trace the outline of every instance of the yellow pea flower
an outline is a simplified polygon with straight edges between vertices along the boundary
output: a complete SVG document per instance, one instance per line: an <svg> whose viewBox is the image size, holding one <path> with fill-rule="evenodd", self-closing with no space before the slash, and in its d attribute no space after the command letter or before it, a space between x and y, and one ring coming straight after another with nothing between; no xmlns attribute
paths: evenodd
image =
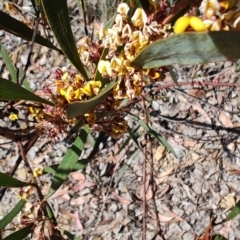
<svg viewBox="0 0 240 240"><path fill-rule="evenodd" d="M33 174L35 178L36 178L42 175L43 174L43 170L39 168L35 168L33 171Z"/></svg>
<svg viewBox="0 0 240 240"><path fill-rule="evenodd" d="M110 66L110 62L109 61L101 60L100 60L98 64L98 71L103 75L108 74L110 77L112 74L112 70Z"/></svg>
<svg viewBox="0 0 240 240"><path fill-rule="evenodd" d="M92 94L91 84L89 82L82 88L80 88L81 92L86 95L89 96L93 95Z"/></svg>
<svg viewBox="0 0 240 240"><path fill-rule="evenodd" d="M80 88L80 91L84 94L88 96L93 96L91 95L96 94L100 91L101 85L102 87L101 81L90 81L82 88Z"/></svg>
<svg viewBox="0 0 240 240"><path fill-rule="evenodd" d="M118 5L117 12L117 13L122 14L120 15L126 16L130 8L129 7L126 3L121 3Z"/></svg>
<svg viewBox="0 0 240 240"><path fill-rule="evenodd" d="M189 16L182 16L184 17L180 17L175 23L174 27L174 31L176 34L185 32L186 29L190 26L196 31L206 31L207 27L206 26L200 18L195 16L187 17Z"/></svg>
<svg viewBox="0 0 240 240"><path fill-rule="evenodd" d="M12 121L14 121L18 120L18 115L12 112L11 112L9 116L9 119Z"/></svg>
<svg viewBox="0 0 240 240"><path fill-rule="evenodd" d="M190 18L187 16L183 16L178 19L177 20L174 25L174 33L176 34L183 33L187 28L190 24Z"/></svg>
<svg viewBox="0 0 240 240"><path fill-rule="evenodd" d="M143 9L141 8L137 8L135 11L135 12L132 18L131 19L133 23L134 26L137 27L143 27L147 22L147 16Z"/></svg>
<svg viewBox="0 0 240 240"><path fill-rule="evenodd" d="M202 20L198 17L194 16L191 16L190 19L190 26L196 31L206 31L207 28L206 27Z"/></svg>

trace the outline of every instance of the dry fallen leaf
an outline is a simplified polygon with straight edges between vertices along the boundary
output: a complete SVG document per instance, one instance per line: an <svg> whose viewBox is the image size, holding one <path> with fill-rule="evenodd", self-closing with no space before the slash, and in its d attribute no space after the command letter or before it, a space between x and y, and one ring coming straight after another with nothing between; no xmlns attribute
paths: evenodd
<svg viewBox="0 0 240 240"><path fill-rule="evenodd" d="M130 201L129 200L124 198L120 196L114 192L112 190L112 195L116 198L118 199L119 203L123 204L124 205L128 205L132 202Z"/></svg>
<svg viewBox="0 0 240 240"><path fill-rule="evenodd" d="M76 191L80 191L84 189L84 188L91 187L95 186L96 184L92 182L84 181L85 182L80 182L72 187L72 190Z"/></svg>
<svg viewBox="0 0 240 240"><path fill-rule="evenodd" d="M230 208L234 207L236 205L235 198L235 193L231 193L229 194L222 199L221 199L220 203L220 207L223 208L229 209Z"/></svg>
<svg viewBox="0 0 240 240"><path fill-rule="evenodd" d="M163 210L167 212L166 213L175 219L175 220L180 221L185 221L185 220L176 214L170 211L167 207L163 205Z"/></svg>
<svg viewBox="0 0 240 240"><path fill-rule="evenodd" d="M228 239L230 230L231 228L232 221L227 221L229 222L226 222L222 229L219 231L219 235L220 234L226 238L227 239Z"/></svg>
<svg viewBox="0 0 240 240"><path fill-rule="evenodd" d="M168 222L170 221L175 217L171 216L166 216L159 214L158 213L159 221L162 222Z"/></svg>
<svg viewBox="0 0 240 240"><path fill-rule="evenodd" d="M69 189L68 185L67 187L66 187L62 189L58 189L49 199L56 199L56 198L60 199L64 201L66 201L70 200L70 196L68 195Z"/></svg>
<svg viewBox="0 0 240 240"><path fill-rule="evenodd" d="M198 98L205 97L206 96L206 92L202 89L196 88L191 88L190 90L189 88L188 94L189 94Z"/></svg>
<svg viewBox="0 0 240 240"><path fill-rule="evenodd" d="M210 118L206 112L199 106L195 105L192 105L192 108L193 110L198 112L201 117L202 115L205 119L207 123L212 124L212 122Z"/></svg>
<svg viewBox="0 0 240 240"><path fill-rule="evenodd" d="M155 155L156 161L157 161L161 160L165 152L166 148L165 147L161 145L162 146L158 146L156 150Z"/></svg>
<svg viewBox="0 0 240 240"><path fill-rule="evenodd" d="M219 119L223 126L228 128L232 128L233 126L233 124L229 117L228 118L227 114L222 111L221 111L219 115Z"/></svg>
<svg viewBox="0 0 240 240"><path fill-rule="evenodd" d="M157 198L159 199L170 189L170 185L169 184L161 191L162 192L158 194Z"/></svg>
<svg viewBox="0 0 240 240"><path fill-rule="evenodd" d="M197 143L197 141L192 139L186 138L184 138L183 141L183 146L186 147L194 147Z"/></svg>
<svg viewBox="0 0 240 240"><path fill-rule="evenodd" d="M231 152L234 152L236 148L236 146L234 142L232 142L228 144L227 147Z"/></svg>
<svg viewBox="0 0 240 240"><path fill-rule="evenodd" d="M158 175L156 181L157 179L157 184L159 184L165 181L169 176L170 175L171 175L174 169L175 168L169 168L166 172L162 172L159 174Z"/></svg>
<svg viewBox="0 0 240 240"><path fill-rule="evenodd" d="M76 227L77 226L79 230L83 230L84 229L82 224L80 220L78 212L76 211L74 214L75 219L76 223Z"/></svg>
<svg viewBox="0 0 240 240"><path fill-rule="evenodd" d="M75 205L79 205L83 204L88 200L88 196L81 196L83 197L79 197L75 199L72 199L70 203L71 206Z"/></svg>
<svg viewBox="0 0 240 240"><path fill-rule="evenodd" d="M150 187L147 192L146 194L146 198L147 202L148 200L152 199L153 195L153 192L151 187Z"/></svg>
<svg viewBox="0 0 240 240"><path fill-rule="evenodd" d="M85 175L80 172L73 172L69 174L71 175L70 176L74 179L79 181L82 182L85 180Z"/></svg>

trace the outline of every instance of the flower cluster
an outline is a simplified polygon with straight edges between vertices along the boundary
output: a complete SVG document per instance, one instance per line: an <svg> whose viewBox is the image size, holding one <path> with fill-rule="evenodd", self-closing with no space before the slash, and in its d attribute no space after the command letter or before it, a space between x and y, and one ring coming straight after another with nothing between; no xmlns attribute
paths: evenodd
<svg viewBox="0 0 240 240"><path fill-rule="evenodd" d="M111 28L106 29L102 26L98 34L99 40L95 42L90 41L87 37L81 39L78 51L81 60L88 70L90 80L88 81L75 71L69 71L65 68L57 69L54 77L55 87L50 87L52 99L56 107L63 107L76 101L85 101L99 94L102 87L102 82L97 80L92 80L98 71L104 79L112 80L117 79L116 84L103 103L102 103L90 112L82 116L75 118L74 122L82 118L92 127L96 124L100 125L109 135L116 137L126 132L127 128L127 123L124 119L125 113L123 109L119 109L120 104L122 99L127 98L131 100L141 95L143 86L146 85L149 79L152 83L156 79L160 79L160 73L158 69L135 69L130 66L138 53L145 47L158 38L167 36L167 28L162 26L156 22L149 22L148 18L143 9L137 8L130 20L128 16L129 7L125 2L118 6L115 22ZM108 55L103 59L99 60L104 49L108 49ZM103 117L101 113L107 113Z"/></svg>
<svg viewBox="0 0 240 240"><path fill-rule="evenodd" d="M61 96L62 100L66 100L69 104L75 101L86 100L90 97L97 95L100 91L101 86L101 81L85 81L82 75L78 74L74 71L70 72L65 68L61 68L63 69L57 69L55 75L56 94ZM59 100L59 98L57 98L57 106L60 101L60 105L64 105L64 101Z"/></svg>
<svg viewBox="0 0 240 240"><path fill-rule="evenodd" d="M203 0L201 6L200 5L200 10L203 15L203 21L204 23L210 31L229 30L235 29L236 30L240 30L240 11L239 13L240 7L240 2L237 0Z"/></svg>
<svg viewBox="0 0 240 240"><path fill-rule="evenodd" d="M86 101L98 95L105 84L116 80L116 83L104 101L91 111L83 116L79 116L71 120L72 123L83 120L93 127L97 124L110 135L115 137L119 136L127 131L127 124L124 118L126 114L126 109L120 107L121 99L127 99L132 100L141 95L143 89L149 82L153 83L161 79L164 68L152 69L137 69L132 67L131 63L142 50L149 45L159 39L165 38L175 33L176 34L188 31L208 31L240 29L240 12L239 14L240 1L234 0L203 0L199 9L201 13L200 17L191 14L180 17L175 23L173 30L169 24L164 25L158 21L154 21L155 18L147 15L143 9L138 8L132 13L129 7L126 3L119 4L114 22L112 26L107 28L102 25L97 35L98 40L94 42L87 37L83 37L80 41L80 45L78 51L80 58L87 71L90 80L85 79L80 73L64 68L56 70L54 79L55 83L54 87L50 87L50 92L54 103L57 109L64 109L61 111L57 111L53 117L48 111L44 110L45 116L50 116L54 119L61 119L63 125L70 122L67 118L59 115L65 114L64 107L76 101Z"/></svg>
<svg viewBox="0 0 240 240"><path fill-rule="evenodd" d="M200 31L204 31L208 30L211 31L215 31L226 30L224 31L233 30L240 30L240 12L239 14L240 6L240 1L234 0L203 0L201 4L199 9L201 13L201 18L194 16L184 16L179 18L176 22L174 26L174 30L175 34L184 32L188 30Z"/></svg>
<svg viewBox="0 0 240 240"><path fill-rule="evenodd" d="M118 77L118 84L114 87L113 91L115 99L121 99L128 98L131 100L140 95L141 95L142 89L147 83L147 79L153 81L160 78L160 73L157 69L147 70L131 68L131 63L142 49L158 38L163 37L168 35L167 31L167 27L164 27L155 21L149 22L150 21L143 9L139 8L136 9L130 20L128 16L129 6L125 3L121 3L118 7L114 25L110 28L106 29L102 26L99 32L99 37L102 42L101 46L104 48L108 48L109 50L106 60L100 60L98 64L98 71L105 77L115 78Z"/></svg>

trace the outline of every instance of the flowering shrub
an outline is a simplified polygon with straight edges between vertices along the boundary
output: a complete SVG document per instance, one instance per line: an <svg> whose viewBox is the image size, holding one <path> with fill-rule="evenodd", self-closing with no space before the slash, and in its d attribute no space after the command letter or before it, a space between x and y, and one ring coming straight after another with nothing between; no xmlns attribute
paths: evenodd
<svg viewBox="0 0 240 240"><path fill-rule="evenodd" d="M118 5L116 14L106 25L102 24L100 30L96 32L94 41L88 36L82 38L77 50L72 34L65 0L43 0L39 1L32 1L34 9L40 8L43 22L47 20L61 48L57 49L53 44L27 27L31 23L24 21L20 22L1 12L0 19L8 19L11 24L6 21L2 24L6 30L28 40L35 36L32 41L64 53L72 63L72 68L57 68L53 76L36 95L21 86L24 82L24 74L21 80L16 77L16 72L12 71L13 82L0 78L0 99L5 100L11 100L2 111L2 115L13 122L20 121L19 112L25 113L26 117L34 121L35 125L27 129L33 135L46 134L53 139L68 133L69 128L79 123L82 128L73 145L66 154L63 160L54 171L51 188L46 196L39 195L43 211L38 221L50 221L50 228L53 234L61 234L54 232L56 225L47 201L67 178L69 173L75 170L89 132L88 127L102 130L112 137L119 137L128 131L128 125L125 118L131 109L132 104L125 104L124 100L130 103L143 96L144 87L162 80L171 68L170 64L191 64L229 60L240 58L239 45L240 35L238 31L240 27L240 1L234 0L172 1L176 4L172 6L169 1L124 1ZM41 192L35 179L48 171L41 169L34 169L32 173L34 181L24 184L2 173L2 178L6 180L1 186L10 187L16 187L30 185L30 189L34 186ZM142 120L136 117L137 121L142 124L147 132L155 137L174 154L174 150L169 145L162 136L158 136L148 125L141 122ZM21 130L18 135L11 131L6 134L6 129L0 129L10 139L17 141L27 138ZM22 100L28 102L19 109L12 102ZM27 199L21 194L22 199L16 211L20 212ZM7 12L17 11L12 4L8 3L6 7ZM28 232L35 226L35 222L31 222L31 225ZM32 194L29 189L26 196ZM29 101L38 102L30 105ZM36 11L36 17L41 13ZM12 184L5 184L8 180ZM77 154L75 147L79 150ZM229 38L229 42L224 40Z"/></svg>
<svg viewBox="0 0 240 240"><path fill-rule="evenodd" d="M199 7L201 14L200 16L192 16L186 13L185 16L179 17L172 28L171 24L167 24L163 25L161 21L156 21L152 15L147 14L143 8L136 8L131 14L129 5L126 3L121 3L118 7L114 22L111 27L107 28L102 24L101 29L96 34L97 40L93 42L89 37L84 37L78 49L79 56L88 73L89 79L84 78L82 74L73 69L71 71L64 68L56 70L53 84L47 87L51 97L49 98L59 110L55 111L51 108L44 109L38 113L39 128L48 130L53 129L57 132L49 132L54 136L59 134L59 127L63 130L62 124L56 123L53 128L52 124L61 118L61 122L67 125L71 124L83 119L92 127L96 124L106 131L110 136L116 137L126 132L128 123L124 120L125 110L120 108L121 100L126 99L133 100L142 95L143 88L148 84L161 80L164 76L163 68L152 68L144 69L131 67L131 64L139 53L146 47L157 40L166 38L174 34L192 31L202 32L203 31L230 30L238 27L239 18L237 18L239 3L230 1L210 1L204 0ZM78 101L85 101L97 96L105 85L102 80L94 78L98 72L106 82L110 82L116 79L116 83L103 102L90 111L80 116L76 116L74 119L68 120L65 112L60 110L68 105ZM104 112L108 112L108 116L103 118L99 116ZM102 59L103 51L107 48L107 53ZM56 112L58 115L51 116L51 112Z"/></svg>

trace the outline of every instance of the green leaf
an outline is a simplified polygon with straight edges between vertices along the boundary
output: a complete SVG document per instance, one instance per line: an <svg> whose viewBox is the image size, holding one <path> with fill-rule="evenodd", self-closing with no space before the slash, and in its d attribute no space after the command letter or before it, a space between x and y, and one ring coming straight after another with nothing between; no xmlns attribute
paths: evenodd
<svg viewBox="0 0 240 240"><path fill-rule="evenodd" d="M157 41L147 47L143 49L132 63L131 66L135 68L142 68L146 69L151 68L155 68L175 64L189 65L209 63L210 62L216 62L232 60L240 58L240 53L239 49L240 41L240 31L216 31L214 32L205 32L197 33L195 32L179 34L163 39Z"/></svg>
<svg viewBox="0 0 240 240"><path fill-rule="evenodd" d="M105 30L111 28L113 25L115 21L116 15L114 15L114 16L110 18L104 26L104 28Z"/></svg>
<svg viewBox="0 0 240 240"><path fill-rule="evenodd" d="M123 143L115 155L116 157L124 148L125 150L125 146L126 148L128 144L131 139L129 136Z"/></svg>
<svg viewBox="0 0 240 240"><path fill-rule="evenodd" d="M78 160L81 154L88 136L89 129L86 125L80 132L80 133L71 147L67 152L58 167L53 177L51 186L46 196L46 199L52 196L63 183L67 178L69 173L73 171L74 167Z"/></svg>
<svg viewBox="0 0 240 240"><path fill-rule="evenodd" d="M82 169L86 167L86 166L89 162L89 160L87 159L82 159L78 161L74 166L72 170L73 171L71 172L80 170ZM43 169L43 174L54 174L58 168L59 166L59 164L56 164L48 166Z"/></svg>
<svg viewBox="0 0 240 240"><path fill-rule="evenodd" d="M29 83L28 83L27 79L24 79L23 84L24 88L31 92L33 92L33 91L30 87ZM21 76L22 78L24 72L23 71L20 67L19 72L19 79L21 79Z"/></svg>
<svg viewBox="0 0 240 240"><path fill-rule="evenodd" d="M142 149L138 141L138 137L140 137L134 133L136 132L131 131L133 130L128 127L128 129L127 130L129 135L141 151Z"/></svg>
<svg viewBox="0 0 240 240"><path fill-rule="evenodd" d="M166 141L166 139L159 134L154 130L149 127L145 122L138 117L132 114L131 114L137 121L145 130L145 131L151 135L156 139L164 146L176 157L177 157L177 156L174 150L170 144Z"/></svg>
<svg viewBox="0 0 240 240"><path fill-rule="evenodd" d="M149 127L143 120L139 119L138 122L147 132L155 138L164 146L176 157L177 157L177 156L174 150L170 144L166 141L166 139L159 134L154 130Z"/></svg>
<svg viewBox="0 0 240 240"><path fill-rule="evenodd" d="M52 209L48 202L46 200L46 208L47 216L50 220L53 225L57 226L58 224L57 220L56 219Z"/></svg>
<svg viewBox="0 0 240 240"><path fill-rule="evenodd" d="M17 83L17 72L13 64L11 59L8 54L5 48L0 44L0 53L2 56L3 60L6 65L8 71L11 77L11 80L15 83ZM23 84L23 85L27 90L32 91L29 85L29 84L26 79L24 79ZM19 80L23 74L23 71L20 67L19 72Z"/></svg>
<svg viewBox="0 0 240 240"><path fill-rule="evenodd" d="M16 84L8 80L1 78L0 79L0 99L3 100L26 100L43 103L54 106L53 105L53 103L38 96L31 92L30 92L19 85Z"/></svg>
<svg viewBox="0 0 240 240"><path fill-rule="evenodd" d="M28 41L31 41L32 39L33 34L34 30L28 27L28 26L12 17L5 13L1 11L0 12L0 29L2 29L10 33L15 35ZM60 50L54 46L51 42L41 36L42 35L37 34L36 37L35 42L43 46L45 46L51 49L53 49L61 52L61 50Z"/></svg>
<svg viewBox="0 0 240 240"><path fill-rule="evenodd" d="M7 175L8 174L2 173L0 171L0 186L3 187L22 187L31 185L31 183L23 182L12 177Z"/></svg>
<svg viewBox="0 0 240 240"><path fill-rule="evenodd" d="M21 199L9 213L0 220L0 230L3 230L7 225L8 224L12 221L17 214L22 210L25 205L27 201L25 199Z"/></svg>
<svg viewBox="0 0 240 240"><path fill-rule="evenodd" d="M11 80L15 83L17 83L17 73L15 68L11 60L11 59L8 54L4 47L0 44L0 53L2 56L4 63L5 63L11 77ZM27 90L32 91L29 85L29 84L26 79L24 79L23 84L23 85ZM19 79L20 79L23 73L23 71L20 67L19 72Z"/></svg>
<svg viewBox="0 0 240 240"><path fill-rule="evenodd" d="M68 118L72 118L77 116L82 115L91 111L97 106L101 104L107 96L110 90L114 87L117 82L116 80L111 82L104 88L103 88L99 94L91 99L86 101L81 101L75 102L68 106L66 110L67 112L67 116Z"/></svg>
<svg viewBox="0 0 240 240"><path fill-rule="evenodd" d="M33 223L31 224L30 224L27 226L11 234L2 240L24 240L32 231L32 229L34 225Z"/></svg>
<svg viewBox="0 0 240 240"><path fill-rule="evenodd" d="M103 131L101 131L95 142L95 144L90 154L89 153L88 159L90 160L98 153L99 149L99 145L103 142L105 137L106 137L106 133Z"/></svg>
<svg viewBox="0 0 240 240"><path fill-rule="evenodd" d="M94 147L95 143L95 139L93 137L91 133L88 134L87 143L92 147Z"/></svg>
<svg viewBox="0 0 240 240"><path fill-rule="evenodd" d="M239 200L236 205L231 211L224 221L225 222L231 220L236 217L236 216L240 214L240 200Z"/></svg>
<svg viewBox="0 0 240 240"><path fill-rule="evenodd" d="M223 236L219 234L216 235L214 235L212 239L213 240L226 240L228 239Z"/></svg>
<svg viewBox="0 0 240 240"><path fill-rule="evenodd" d="M11 60L7 52L4 47L0 44L0 53L2 56L4 63L5 63L10 75L13 82L16 83L17 83L16 69L15 69L14 65L13 65Z"/></svg>
<svg viewBox="0 0 240 240"><path fill-rule="evenodd" d="M88 75L80 59L75 42L71 28L69 17L68 9L66 0L41 0L42 6L49 24L62 50L66 56L78 70L83 76L86 80L90 80L89 79Z"/></svg>
<svg viewBox="0 0 240 240"><path fill-rule="evenodd" d="M80 128L85 125L85 121L82 119L80 120L72 127L68 133L67 138L66 136L65 141L68 141L74 134L78 134Z"/></svg>

